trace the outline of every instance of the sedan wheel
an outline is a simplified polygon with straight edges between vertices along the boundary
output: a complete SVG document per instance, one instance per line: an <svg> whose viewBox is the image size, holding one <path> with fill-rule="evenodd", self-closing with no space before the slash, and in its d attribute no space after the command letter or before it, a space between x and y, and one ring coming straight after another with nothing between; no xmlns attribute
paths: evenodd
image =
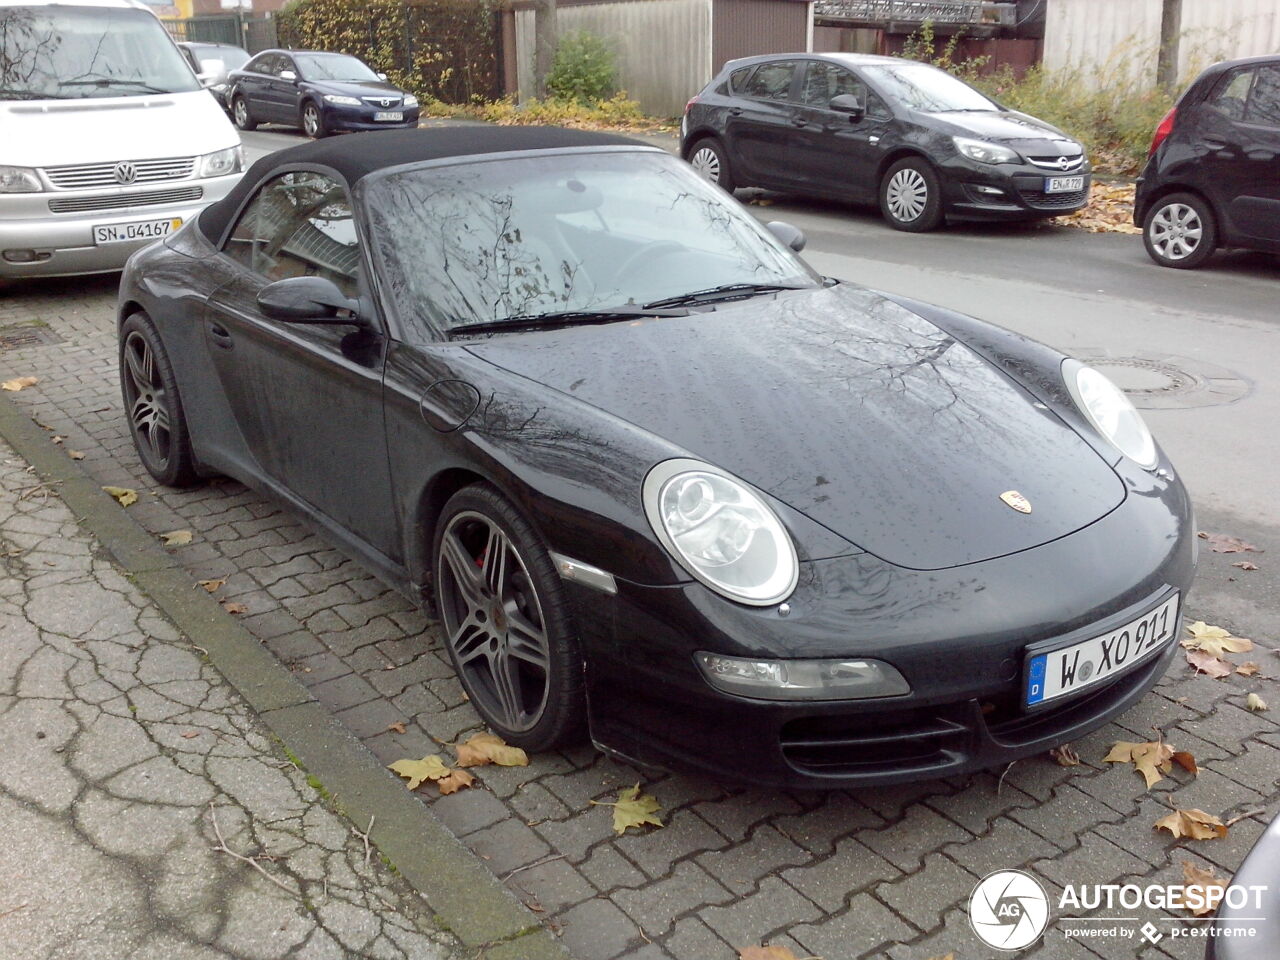
<svg viewBox="0 0 1280 960"><path fill-rule="evenodd" d="M473 705L492 728L511 743L536 750L549 749L577 736L583 724L582 660L568 626L563 591L549 557L531 527L510 504L488 487L476 486L463 489L449 501L438 527L435 549L435 587L438 611L450 656Z"/></svg>
<svg viewBox="0 0 1280 960"><path fill-rule="evenodd" d="M318 109L315 104L309 103L302 109L302 124L303 132L312 139L317 139L325 136L326 132L322 118Z"/></svg>
<svg viewBox="0 0 1280 960"><path fill-rule="evenodd" d="M713 183L732 193L735 187L723 148L714 139L705 139L698 143L688 157L688 161L696 173Z"/></svg>
<svg viewBox="0 0 1280 960"><path fill-rule="evenodd" d="M243 96L236 96L232 105L232 113L234 122L237 127L242 130L251 131L255 129L257 125L252 119L249 113L247 103Z"/></svg>
<svg viewBox="0 0 1280 960"><path fill-rule="evenodd" d="M1149 254L1155 262L1163 266L1184 269L1197 267L1206 261L1216 247L1216 223L1210 210L1199 198L1188 194L1175 194L1163 200L1151 209L1144 224L1144 241Z"/></svg>
<svg viewBox="0 0 1280 960"><path fill-rule="evenodd" d="M135 314L127 319L121 331L120 373L124 405L134 443L144 466L160 483L173 486L188 485L197 479L186 425L172 368L154 327L143 314Z"/></svg>
<svg viewBox="0 0 1280 960"><path fill-rule="evenodd" d="M921 157L908 157L893 165L885 174L880 186L880 204L883 216L893 228L911 232L922 232L934 229L942 223L940 188L937 177L929 163Z"/></svg>

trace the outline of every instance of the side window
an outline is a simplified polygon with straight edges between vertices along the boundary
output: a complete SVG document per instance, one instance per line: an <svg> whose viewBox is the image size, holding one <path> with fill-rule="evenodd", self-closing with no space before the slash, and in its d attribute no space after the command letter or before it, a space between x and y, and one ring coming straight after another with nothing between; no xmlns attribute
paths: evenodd
<svg viewBox="0 0 1280 960"><path fill-rule="evenodd" d="M780 101L787 101L797 63L793 61L784 61L764 64L756 68L742 92L744 96L761 99Z"/></svg>
<svg viewBox="0 0 1280 960"><path fill-rule="evenodd" d="M1258 68L1257 79L1248 103L1246 118L1248 122L1280 129L1280 65L1268 65Z"/></svg>
<svg viewBox="0 0 1280 960"><path fill-rule="evenodd" d="M278 56L276 67L272 72L278 76L287 71L292 71L296 77L300 75L296 65L288 56Z"/></svg>
<svg viewBox="0 0 1280 960"><path fill-rule="evenodd" d="M749 76L754 68L747 66L733 71L730 75L728 82L728 89L730 93L737 94L741 94Z"/></svg>
<svg viewBox="0 0 1280 960"><path fill-rule="evenodd" d="M884 100L877 94L868 90L867 96L865 101L867 116L879 120L893 120L893 115Z"/></svg>
<svg viewBox="0 0 1280 960"><path fill-rule="evenodd" d="M358 297L360 261L359 243L348 196L342 184L322 174L299 171L281 175L267 182L245 209L224 247L224 253L268 282L296 276L320 276L330 279L349 297Z"/></svg>
<svg viewBox="0 0 1280 960"><path fill-rule="evenodd" d="M275 58L273 54L264 54L252 59L244 68L245 70L261 74L265 74L270 72L270 67Z"/></svg>
<svg viewBox="0 0 1280 960"><path fill-rule="evenodd" d="M864 101L867 93L865 85L850 72L834 64L814 61L809 63L802 86L800 98L805 105L820 109L826 109L831 99L837 96L851 94Z"/></svg>
<svg viewBox="0 0 1280 960"><path fill-rule="evenodd" d="M1242 69L1228 74L1206 101L1207 105L1230 119L1239 121L1244 119L1246 103L1254 76L1254 69Z"/></svg>

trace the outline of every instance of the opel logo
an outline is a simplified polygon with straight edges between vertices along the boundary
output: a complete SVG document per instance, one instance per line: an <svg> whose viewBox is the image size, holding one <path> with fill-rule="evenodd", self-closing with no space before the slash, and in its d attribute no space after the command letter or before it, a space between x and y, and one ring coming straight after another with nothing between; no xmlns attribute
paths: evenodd
<svg viewBox="0 0 1280 960"><path fill-rule="evenodd" d="M134 163L126 161L115 164L114 170L114 177L117 183L122 184L129 184L134 182L137 176L137 169Z"/></svg>
<svg viewBox="0 0 1280 960"><path fill-rule="evenodd" d="M1000 494L1000 498L1006 505L1019 512L1026 514L1030 514L1033 510L1030 502L1026 497L1016 490L1011 490Z"/></svg>
<svg viewBox="0 0 1280 960"><path fill-rule="evenodd" d="M1062 156L1057 160L1059 167L1063 170L1065 170L1072 166L1075 161L1074 157Z"/></svg>

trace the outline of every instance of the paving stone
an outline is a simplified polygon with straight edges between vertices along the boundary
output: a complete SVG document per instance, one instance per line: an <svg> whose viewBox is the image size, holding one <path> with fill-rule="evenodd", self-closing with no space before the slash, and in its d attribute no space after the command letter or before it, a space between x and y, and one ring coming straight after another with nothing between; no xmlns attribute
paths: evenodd
<svg viewBox="0 0 1280 960"><path fill-rule="evenodd" d="M690 917L677 922L671 935L665 943L672 956L691 960L737 960L739 951L731 947L698 918Z"/></svg>
<svg viewBox="0 0 1280 960"><path fill-rule="evenodd" d="M952 906L966 903L980 877L958 865L952 860L940 854L933 854L926 857L922 868L896 881L879 885L874 891L877 898L919 929L929 931L941 924L942 914Z"/></svg>
<svg viewBox="0 0 1280 960"><path fill-rule="evenodd" d="M517 868L525 866L551 853L550 847L532 830L520 821L507 818L498 821L493 825L465 835L464 842L496 874L501 876ZM464 791L452 796L469 796L472 791Z"/></svg>
<svg viewBox="0 0 1280 960"><path fill-rule="evenodd" d="M431 803L432 813L436 816L458 836L464 836L508 818L509 814L507 807L489 792L475 788L436 798Z"/></svg>
<svg viewBox="0 0 1280 960"><path fill-rule="evenodd" d="M725 847L729 842L690 809L676 811L670 816L664 829L627 834L615 841L617 848L651 877L660 877L666 874L676 861L691 854Z"/></svg>
<svg viewBox="0 0 1280 960"><path fill-rule="evenodd" d="M639 942L639 930L621 909L607 900L597 898L581 903L562 914L558 919L562 929L561 940L573 956L582 960L609 960L622 954L632 942Z"/></svg>
<svg viewBox="0 0 1280 960"><path fill-rule="evenodd" d="M323 704L331 710L338 711L378 698L377 691L364 679L352 673L319 683L311 688L312 694Z"/></svg>
<svg viewBox="0 0 1280 960"><path fill-rule="evenodd" d="M755 893L724 907L714 906L701 911L700 916L724 941L737 948L758 944L767 936L776 931L789 931L794 937L796 925L817 920L822 914L816 906L792 887L778 878L770 877L763 881Z"/></svg>
<svg viewBox="0 0 1280 960"><path fill-rule="evenodd" d="M814 955L836 957L858 957L873 949L883 949L919 933L867 893L856 895L846 912L818 923L795 926L788 933Z"/></svg>
<svg viewBox="0 0 1280 960"><path fill-rule="evenodd" d="M900 821L884 828L860 832L857 837L875 852L904 870L916 869L926 853L947 843L966 842L973 837L967 831L923 804L910 806Z"/></svg>
<svg viewBox="0 0 1280 960"><path fill-rule="evenodd" d="M508 878L507 885L523 902L540 911L554 914L597 895L596 889L576 870L564 860L553 860L523 869Z"/></svg>
<svg viewBox="0 0 1280 960"><path fill-rule="evenodd" d="M646 875L608 844L601 844L593 849L590 854L580 863L578 870L601 892L611 892L622 886L637 887L647 882Z"/></svg>
<svg viewBox="0 0 1280 960"><path fill-rule="evenodd" d="M809 854L774 828L766 824L758 827L753 833L749 842L734 845L722 850L701 855L696 859L709 872L737 894L744 894L753 890L760 879L787 866L805 863L809 858Z"/></svg>
<svg viewBox="0 0 1280 960"><path fill-rule="evenodd" d="M903 871L852 837L839 841L833 853L825 858L801 867L784 870L781 877L828 913L834 913L841 909L852 894L869 888L883 881L901 876Z"/></svg>
<svg viewBox="0 0 1280 960"><path fill-rule="evenodd" d="M708 904L724 904L733 901L734 895L711 874L694 863L686 861L677 865L668 877L635 890L623 889L615 891L611 897L642 929L651 938L665 935L677 917Z"/></svg>

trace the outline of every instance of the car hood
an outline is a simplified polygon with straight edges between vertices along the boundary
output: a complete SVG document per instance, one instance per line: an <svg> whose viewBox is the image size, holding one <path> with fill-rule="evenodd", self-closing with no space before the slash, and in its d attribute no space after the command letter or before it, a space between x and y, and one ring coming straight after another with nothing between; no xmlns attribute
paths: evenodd
<svg viewBox="0 0 1280 960"><path fill-rule="evenodd" d="M1053 126L1028 115L1012 111L995 112L949 112L928 114L934 124L944 127L952 134L1003 143L1014 144L1028 142L1047 142L1054 145L1058 153L1074 155L1080 152L1079 143Z"/></svg>
<svg viewBox="0 0 1280 960"><path fill-rule="evenodd" d="M309 80L304 82L306 86L321 93L361 97L379 96L400 98L404 96L403 92L393 84L383 81L357 81Z"/></svg>
<svg viewBox="0 0 1280 960"><path fill-rule="evenodd" d="M917 315L869 290L841 285L724 305L712 313L519 334L502 334L467 346L473 355L624 419L751 483L872 554L896 565L917 569L941 569L1014 553L1072 533L1107 514L1125 499L1125 486L1109 465L1052 411L962 343ZM1031 513L1018 512L1000 498L1014 489L1031 501Z"/></svg>

